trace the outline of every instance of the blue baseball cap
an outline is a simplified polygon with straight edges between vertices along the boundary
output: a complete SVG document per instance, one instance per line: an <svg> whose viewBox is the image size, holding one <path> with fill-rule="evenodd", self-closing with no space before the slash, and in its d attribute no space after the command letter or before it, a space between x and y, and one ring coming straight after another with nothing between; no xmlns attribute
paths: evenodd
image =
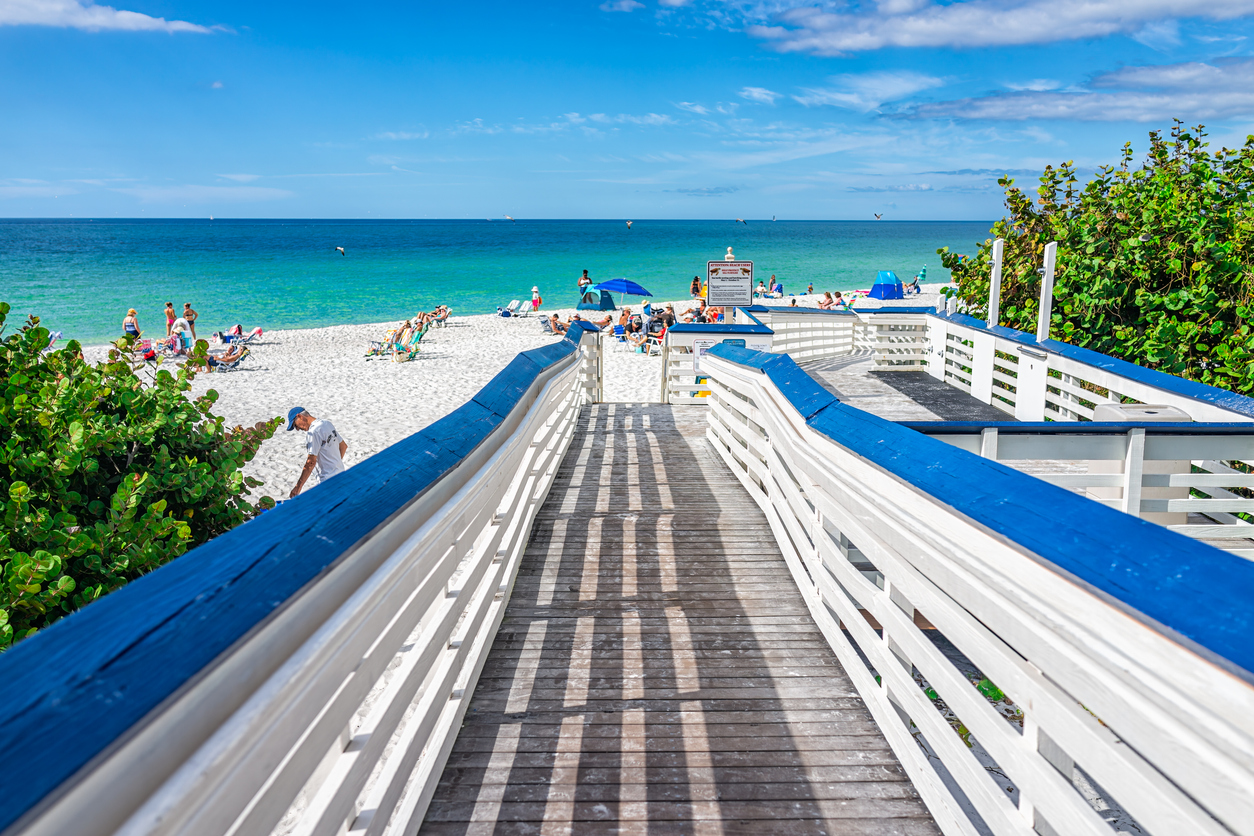
<svg viewBox="0 0 1254 836"><path fill-rule="evenodd" d="M303 407L296 406L289 411L287 421L288 419L287 431L292 431L295 427L294 422L297 416L298 416L306 411Z"/></svg>

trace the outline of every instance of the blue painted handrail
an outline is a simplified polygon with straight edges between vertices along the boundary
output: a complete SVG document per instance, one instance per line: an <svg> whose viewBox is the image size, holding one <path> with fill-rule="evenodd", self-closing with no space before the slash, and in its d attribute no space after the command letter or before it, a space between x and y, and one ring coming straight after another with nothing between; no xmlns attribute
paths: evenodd
<svg viewBox="0 0 1254 836"><path fill-rule="evenodd" d="M0 832L8 827L190 681L210 667L221 654L280 610L286 603L438 482L500 426L541 373L573 354L585 328L572 326L573 337L521 353L466 404L433 424L265 514L214 539L0 654L0 750L8 754L0 763Z"/></svg>
<svg viewBox="0 0 1254 836"><path fill-rule="evenodd" d="M1254 676L1254 563L1083 497L843 403L821 387L789 357L720 344L709 349L706 354L763 372L805 419L809 427L1052 565L1055 570L1076 580L1139 620L1150 624L1249 682Z"/></svg>
<svg viewBox="0 0 1254 836"><path fill-rule="evenodd" d="M1148 435L1254 435L1254 424L1238 422L1098 422L1086 421L1082 422L948 421L923 421L907 420L894 422L901 426L930 435L978 434L984 429L996 429L1001 435L1120 435L1137 428L1144 429Z"/></svg>
<svg viewBox="0 0 1254 836"><path fill-rule="evenodd" d="M1038 343L1034 335L1003 326L988 326L985 321L963 314L934 313L937 317L971 329L984 332L1032 348L1043 350L1180 396L1204 402L1236 414L1254 418L1254 399L1239 394L1175 376L1167 373L1150 369L1091 350L1050 339Z"/></svg>

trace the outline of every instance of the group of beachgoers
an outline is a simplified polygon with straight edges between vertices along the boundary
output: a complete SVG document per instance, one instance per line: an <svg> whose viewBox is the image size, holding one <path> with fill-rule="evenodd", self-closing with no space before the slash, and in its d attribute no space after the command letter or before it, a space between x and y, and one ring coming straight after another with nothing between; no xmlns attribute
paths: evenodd
<svg viewBox="0 0 1254 836"><path fill-rule="evenodd" d="M636 350L647 355L651 354L654 345L659 347L667 329L678 323L712 323L724 321L725 309L717 306L707 306L704 299L698 299L696 305L677 314L672 303L656 307L647 305L640 314L635 313L630 306L624 307L616 317L608 312L602 319L585 318L579 314L573 314L563 323L555 312L547 320L549 329L556 335L566 334L573 322L580 321L588 323L604 332L610 332Z"/></svg>
<svg viewBox="0 0 1254 836"><path fill-rule="evenodd" d="M155 360L160 356L176 358L189 356L197 340L195 323L199 316L189 303L184 303L182 313L177 313L173 302L167 302L165 306L166 330L164 337L146 339L140 326L136 309L130 307L122 323L123 336L132 340L132 350L138 359L146 361ZM201 366L211 371L220 368L233 368L251 351L245 343L261 335L262 330L259 326L246 336L241 326L236 324L233 328L213 334L213 341L219 345L224 345L226 349L210 349L204 360L188 359L188 365L194 368Z"/></svg>
<svg viewBox="0 0 1254 836"><path fill-rule="evenodd" d="M431 328L445 325L451 314L451 310L448 306L440 304L430 312L421 312L394 328L389 329L382 340L370 342L366 354L366 358L388 356L393 360L399 362L411 359L418 354L420 348L419 344Z"/></svg>

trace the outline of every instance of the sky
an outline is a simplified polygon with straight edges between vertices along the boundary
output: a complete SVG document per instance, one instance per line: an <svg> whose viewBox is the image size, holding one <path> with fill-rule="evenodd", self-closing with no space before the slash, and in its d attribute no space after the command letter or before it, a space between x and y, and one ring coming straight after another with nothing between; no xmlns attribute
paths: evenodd
<svg viewBox="0 0 1254 836"><path fill-rule="evenodd" d="M1031 187L1045 165L1073 159L1085 172L1116 160L1125 141L1143 153L1148 131L1170 129L1173 118L1206 125L1213 145L1241 145L1254 125L1254 0L987 0L846 2L681 0L573 0L569 2L368 3L122 0L114 7L78 0L0 0L0 217L523 218L712 218L982 220L1002 215L1001 175Z"/></svg>

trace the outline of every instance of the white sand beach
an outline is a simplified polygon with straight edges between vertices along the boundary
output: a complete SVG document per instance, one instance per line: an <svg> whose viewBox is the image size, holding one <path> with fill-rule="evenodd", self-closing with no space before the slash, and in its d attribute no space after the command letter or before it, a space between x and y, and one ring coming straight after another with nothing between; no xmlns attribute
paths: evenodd
<svg viewBox="0 0 1254 836"><path fill-rule="evenodd" d="M192 386L196 395L213 388L220 396L214 411L232 424L248 425L286 413L292 406L301 405L317 417L330 419L349 444L346 463L349 467L441 418L467 401L520 352L558 339L542 331L537 317L505 318L490 314L452 317L446 327L431 330L422 342L422 352L406 364L364 356L369 341L379 339L395 322L266 332L235 372L198 374ZM659 400L661 364L660 355L646 356L609 339L604 364L606 401L651 402ZM279 430L245 471L266 484L258 493L285 499L299 475L304 459L303 433ZM940 285L925 285L923 294L911 297L905 304L938 305ZM819 296L799 296L769 301L774 305L788 305L794 297L799 307L817 307ZM102 359L107 347L88 348L88 359ZM672 302L679 313L696 305L691 299ZM563 321L577 311L571 309L544 310L545 315L556 312ZM858 308L878 307L876 300L859 300Z"/></svg>

